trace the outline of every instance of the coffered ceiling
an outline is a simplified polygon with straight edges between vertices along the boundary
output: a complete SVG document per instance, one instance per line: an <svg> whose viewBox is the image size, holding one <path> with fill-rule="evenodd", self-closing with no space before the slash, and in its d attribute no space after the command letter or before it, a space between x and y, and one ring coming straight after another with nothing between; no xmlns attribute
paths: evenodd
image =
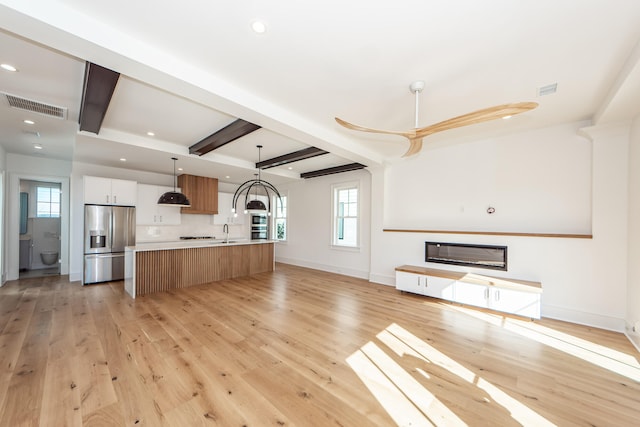
<svg viewBox="0 0 640 427"><path fill-rule="evenodd" d="M170 174L174 154L185 172L214 177L236 184L252 177L258 157L256 145L262 145L262 160L314 146L331 153L264 171L273 183L299 178L299 173L357 162L373 167L389 162L415 161L400 158L409 144L402 137L361 133L343 129L334 120L334 116L372 128L406 130L414 126L414 99L408 88L413 80L425 80L419 119L422 126L486 107L510 102L535 101L541 105L536 110L511 118L444 132L428 137L417 161L442 145L579 120L612 121L627 120L639 114L640 2L629 0L568 0L516 2L506 0L410 1L266 1L224 2L189 0L174 2L112 0L108 2L72 0L0 0L0 62L15 65L17 72L0 71L0 92L66 108L66 119L53 118L8 107L4 94L0 102L0 142L7 152L48 157ZM86 60L121 73L99 134L77 130ZM190 146L239 118L258 125L262 128L201 157L188 154ZM539 97L538 88L557 83L557 93ZM252 31L251 24L260 19L267 27L262 35Z"/></svg>

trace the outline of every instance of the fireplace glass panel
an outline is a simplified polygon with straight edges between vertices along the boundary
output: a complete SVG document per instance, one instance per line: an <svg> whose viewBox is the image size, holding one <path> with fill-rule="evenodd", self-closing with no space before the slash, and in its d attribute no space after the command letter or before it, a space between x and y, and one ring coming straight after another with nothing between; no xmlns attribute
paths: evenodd
<svg viewBox="0 0 640 427"><path fill-rule="evenodd" d="M429 262L459 265L507 271L507 246L477 245L452 243L434 242L425 242L425 261Z"/></svg>

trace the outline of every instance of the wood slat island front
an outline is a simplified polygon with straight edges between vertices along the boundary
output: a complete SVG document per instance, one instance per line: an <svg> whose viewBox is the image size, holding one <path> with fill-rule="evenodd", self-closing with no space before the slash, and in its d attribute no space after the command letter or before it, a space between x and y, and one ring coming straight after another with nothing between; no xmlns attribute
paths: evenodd
<svg viewBox="0 0 640 427"><path fill-rule="evenodd" d="M255 274L274 270L275 263L274 248L274 242L241 242L234 244L207 244L188 247L184 245L173 245L179 247L155 248L126 248L125 289L132 297L153 293L188 287L196 285Z"/></svg>

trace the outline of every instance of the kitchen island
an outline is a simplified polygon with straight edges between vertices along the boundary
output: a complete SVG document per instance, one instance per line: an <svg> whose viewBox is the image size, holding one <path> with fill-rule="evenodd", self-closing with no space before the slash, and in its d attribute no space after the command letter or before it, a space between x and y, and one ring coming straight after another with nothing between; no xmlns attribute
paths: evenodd
<svg viewBox="0 0 640 427"><path fill-rule="evenodd" d="M191 241L143 243L125 248L125 291L132 297L186 287L264 272L273 271L275 266L274 241L220 241L205 240L201 241Z"/></svg>

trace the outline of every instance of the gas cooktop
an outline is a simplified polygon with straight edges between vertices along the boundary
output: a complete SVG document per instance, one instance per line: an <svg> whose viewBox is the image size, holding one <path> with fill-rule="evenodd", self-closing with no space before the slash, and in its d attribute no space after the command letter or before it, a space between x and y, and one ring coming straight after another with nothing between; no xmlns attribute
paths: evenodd
<svg viewBox="0 0 640 427"><path fill-rule="evenodd" d="M215 239L215 237L211 236L180 236L179 239L184 240L198 240L211 239Z"/></svg>

